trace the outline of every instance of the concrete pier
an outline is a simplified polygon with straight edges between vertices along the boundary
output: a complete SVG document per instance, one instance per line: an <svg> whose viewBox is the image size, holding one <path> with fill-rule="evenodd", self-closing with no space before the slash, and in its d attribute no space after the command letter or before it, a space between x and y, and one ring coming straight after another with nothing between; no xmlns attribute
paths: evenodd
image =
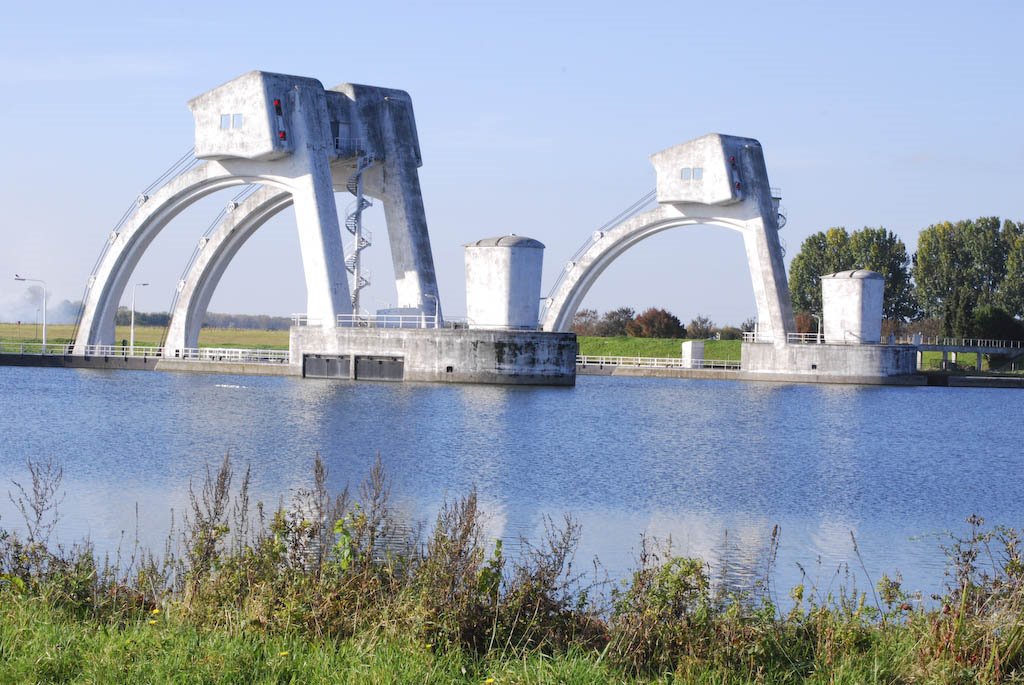
<svg viewBox="0 0 1024 685"><path fill-rule="evenodd" d="M291 365L301 367L304 377L345 378L356 380L378 380L570 386L575 384L577 344L575 334L525 331L412 328L326 328L296 326L290 332Z"/></svg>

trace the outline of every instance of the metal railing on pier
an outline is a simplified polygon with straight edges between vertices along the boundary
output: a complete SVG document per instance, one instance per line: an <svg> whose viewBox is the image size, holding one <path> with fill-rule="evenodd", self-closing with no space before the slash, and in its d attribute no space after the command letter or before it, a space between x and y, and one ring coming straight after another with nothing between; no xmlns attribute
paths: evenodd
<svg viewBox="0 0 1024 685"><path fill-rule="evenodd" d="M425 328L438 328L438 316L422 314L386 315L360 314L339 314L336 319L336 326L343 328L400 328L404 329ZM309 317L305 314L292 314L292 326L320 326L321 319Z"/></svg>
<svg viewBox="0 0 1024 685"><path fill-rule="evenodd" d="M112 357L168 359L189 361L222 362L256 364L286 364L290 362L290 352L286 350L227 348L192 348L176 349L152 346L102 345L87 345L84 349L84 357ZM0 341L0 354L62 356L71 356L74 348L73 343L46 343L15 341Z"/></svg>
<svg viewBox="0 0 1024 685"><path fill-rule="evenodd" d="M875 344L923 346L981 350L999 350L1024 349L1024 340L1002 340L979 338L961 338L915 335L910 336L884 336ZM847 341L827 341L822 333L788 333L787 342L791 344L861 344L861 341L852 338ZM743 332L743 342L774 343L773 336L756 331Z"/></svg>
<svg viewBox="0 0 1024 685"><path fill-rule="evenodd" d="M740 361L736 360L695 359L642 357L632 357L585 355L577 355L576 360L577 365L612 366L644 368L683 369L705 369L740 370Z"/></svg>

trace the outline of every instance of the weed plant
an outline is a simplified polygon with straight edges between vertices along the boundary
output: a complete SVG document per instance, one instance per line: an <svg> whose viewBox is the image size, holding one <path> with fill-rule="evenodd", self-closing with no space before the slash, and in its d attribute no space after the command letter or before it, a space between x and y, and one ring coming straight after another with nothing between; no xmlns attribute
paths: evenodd
<svg viewBox="0 0 1024 685"><path fill-rule="evenodd" d="M16 485L10 497L26 521L21 534L0 527L0 681L130 681L181 680L211 682L818 682L995 683L1024 681L1024 569L1019 531L1003 527L989 529L975 516L965 537L950 537L948 583L927 601L904 590L898 577L883 576L875 586L860 592L847 570L828 593L803 584L791 589L785 612L772 599L770 563L762 586L741 593L712 582L712 569L702 560L674 555L670 545L645 540L632 575L612 587L595 572L579 573L574 562L581 529L571 517L548 521L540 541L521 541L522 553L506 557L501 543L487 540L475 491L444 504L430 526L410 526L393 512L387 479L379 459L356 492L328 493L325 464L316 458L310 484L272 512L249 500L250 474L225 459L191 490L190 509L160 555L134 548L126 557L99 558L87 543L65 548L50 541L61 498L61 469L53 462L29 463L30 483Z"/></svg>

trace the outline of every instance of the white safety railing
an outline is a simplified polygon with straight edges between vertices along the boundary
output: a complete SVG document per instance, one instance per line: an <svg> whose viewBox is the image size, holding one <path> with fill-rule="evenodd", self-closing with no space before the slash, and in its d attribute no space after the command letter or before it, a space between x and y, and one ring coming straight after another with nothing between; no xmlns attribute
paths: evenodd
<svg viewBox="0 0 1024 685"><path fill-rule="evenodd" d="M770 334L756 330L754 331L744 331L742 340L745 342L768 343L774 343L774 337Z"/></svg>
<svg viewBox="0 0 1024 685"><path fill-rule="evenodd" d="M405 329L420 328L438 328L438 318L431 314L378 315L366 314L339 314L336 319L336 326L344 328L401 328ZM304 314L293 314L291 318L293 326L303 327L320 325L321 319L311 318Z"/></svg>
<svg viewBox="0 0 1024 685"><path fill-rule="evenodd" d="M576 365L612 366L645 368L688 369L713 369L740 370L740 361L733 360L694 359L690 360L678 358L632 357L585 355L578 355L576 359Z"/></svg>
<svg viewBox="0 0 1024 685"><path fill-rule="evenodd" d="M151 346L103 345L87 345L84 349L84 357L160 358L194 361L246 363L281 364L290 362L290 352L285 350L228 348L191 348L177 349ZM43 343L15 341L0 341L0 354L66 356L71 355L75 346L71 343L47 343L44 348Z"/></svg>
<svg viewBox="0 0 1024 685"><path fill-rule="evenodd" d="M0 341L0 354L35 355L62 355L69 354L73 344L67 343L54 343L48 342L45 346L40 342L33 342L13 340Z"/></svg>
<svg viewBox="0 0 1024 685"><path fill-rule="evenodd" d="M433 315L420 314L394 315L378 315L358 314L346 315L337 315L337 326L342 327L379 328L437 328L437 318Z"/></svg>
<svg viewBox="0 0 1024 685"><path fill-rule="evenodd" d="M879 340L880 344L896 345L929 346L968 349L1024 349L1024 341L1018 340L1002 340L978 338L959 338L915 335L911 336L884 336ZM791 344L826 344L825 336L820 333L788 333L787 342ZM743 332L743 342L773 343L772 336L755 331ZM830 340L827 344L858 344L862 342L851 337L846 343Z"/></svg>
<svg viewBox="0 0 1024 685"><path fill-rule="evenodd" d="M179 359L187 361L222 362L268 364L286 364L290 362L290 352L286 350L219 348L185 348L187 349L175 350L167 349L164 356L169 359Z"/></svg>
<svg viewBox="0 0 1024 685"><path fill-rule="evenodd" d="M976 338L958 338L917 335L887 338L883 337L881 342L890 344L907 345L920 345L968 348L1015 349L1024 349L1024 341L1018 340L1003 340Z"/></svg>
<svg viewBox="0 0 1024 685"><path fill-rule="evenodd" d="M824 336L820 333L787 333L787 342L793 344L824 344Z"/></svg>

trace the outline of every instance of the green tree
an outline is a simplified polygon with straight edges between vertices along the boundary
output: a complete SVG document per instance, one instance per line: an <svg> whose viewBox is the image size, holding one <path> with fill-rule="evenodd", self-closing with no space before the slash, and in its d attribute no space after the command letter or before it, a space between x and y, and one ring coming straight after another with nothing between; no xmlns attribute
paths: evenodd
<svg viewBox="0 0 1024 685"><path fill-rule="evenodd" d="M1005 275L1003 281L999 287L999 301L1002 308L1007 312L1017 317L1024 317L1024 222L1017 224L1007 221L1004 225L1003 236L1007 251Z"/></svg>
<svg viewBox="0 0 1024 685"><path fill-rule="evenodd" d="M690 323L687 327L687 332L690 338L697 339L706 339L712 337L715 331L715 323L708 317L698 314Z"/></svg>
<svg viewBox="0 0 1024 685"><path fill-rule="evenodd" d="M598 313L595 309L580 309L574 316L571 328L574 333L581 336L596 336L600 320Z"/></svg>
<svg viewBox="0 0 1024 685"><path fill-rule="evenodd" d="M973 326L969 337L985 338L999 340L1018 340L1024 338L1024 324L1002 308L991 306L980 306L973 313Z"/></svg>
<svg viewBox="0 0 1024 685"><path fill-rule="evenodd" d="M850 253L850 268L871 270L881 274L885 280L883 307L883 314L886 319L908 320L918 315L918 308L914 296L910 270L911 261L904 243L892 232L883 227L873 228L866 227L859 231L855 231L850 237L848 245Z"/></svg>
<svg viewBox="0 0 1024 685"><path fill-rule="evenodd" d="M614 310L609 311L604 314L597 328L597 335L607 337L627 335L627 325L635 319L635 311L629 307L621 307Z"/></svg>
<svg viewBox="0 0 1024 685"><path fill-rule="evenodd" d="M835 227L808 237L791 263L789 280L793 306L796 311L820 313L822 309L820 277L828 274L853 269L866 269L880 273L885 279L883 313L886 318L905 320L918 314L911 282L910 261L905 244L892 232L882 227L874 228L867 227L849 234L844 227Z"/></svg>
<svg viewBox="0 0 1024 685"><path fill-rule="evenodd" d="M666 310L657 308L649 308L640 314L632 321L626 325L627 335L634 337L659 338L684 338L687 332L678 318Z"/></svg>
<svg viewBox="0 0 1024 685"><path fill-rule="evenodd" d="M1017 287L1014 283L1004 283L1010 264L1010 258L1021 233L1021 226L1007 221L1001 226L997 217L984 217L974 220L963 220L955 223L945 222L929 226L920 233L913 271L917 302L926 316L943 317L947 334L961 334L970 328L974 310L979 307L1003 305L1010 313L1017 313L1016 307L1009 304L1018 300Z"/></svg>
<svg viewBox="0 0 1024 685"><path fill-rule="evenodd" d="M852 268L849 246L850 237L845 228L833 227L824 232L815 233L804 240L799 251L790 264L789 283L793 307L796 311L822 312L820 276Z"/></svg>

